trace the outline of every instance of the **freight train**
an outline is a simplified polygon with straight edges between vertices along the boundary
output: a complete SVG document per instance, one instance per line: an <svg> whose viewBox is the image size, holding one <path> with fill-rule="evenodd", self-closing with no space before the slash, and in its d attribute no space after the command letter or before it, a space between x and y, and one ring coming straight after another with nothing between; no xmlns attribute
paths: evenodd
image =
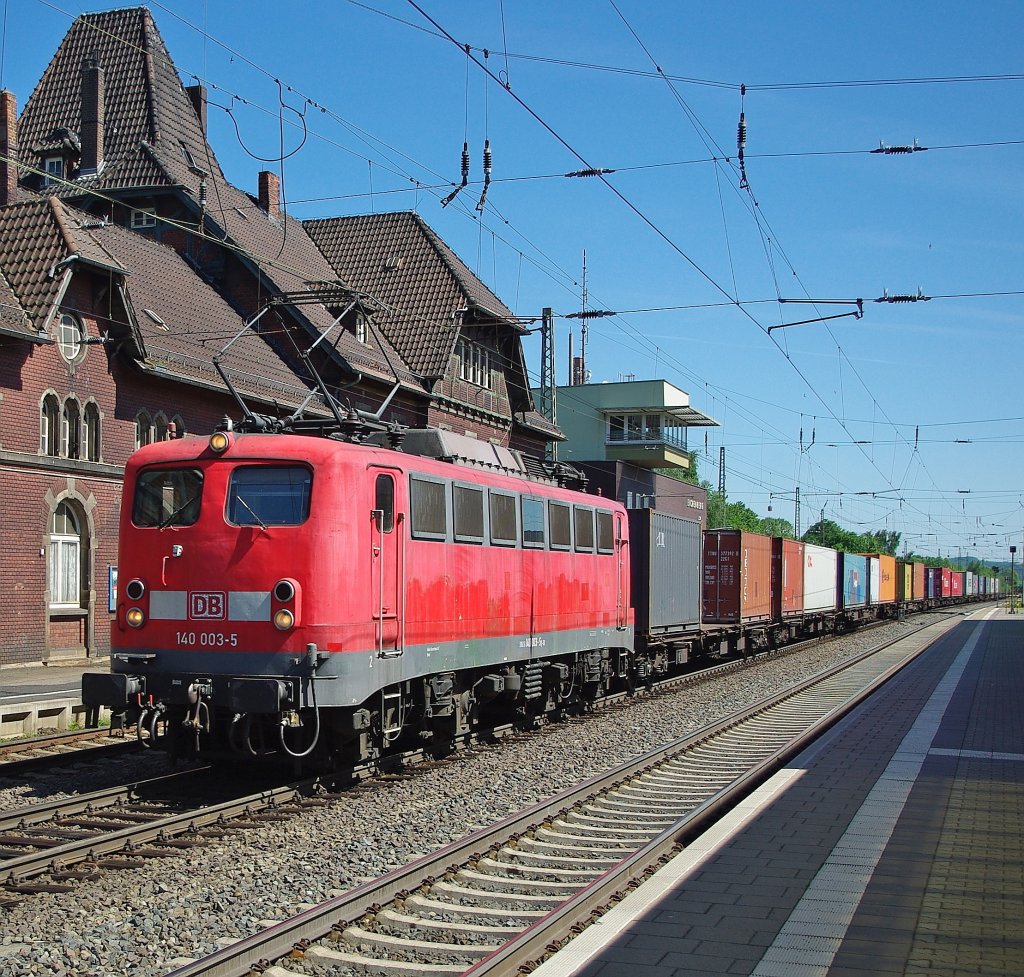
<svg viewBox="0 0 1024 977"><path fill-rule="evenodd" d="M272 757L321 766L371 759L402 743L424 742L440 749L476 726L508 718L530 722L559 709L580 708L615 689L649 681L701 657L772 646L810 635L845 629L866 618L990 593L976 576L897 562L892 556L842 554L822 547L731 530L701 531L699 524L647 509L634 510L571 486L572 471L540 464L508 449L438 430L398 431L357 425L329 436L233 429L229 423L209 437L166 441L143 447L126 464L119 539L119 579L110 671L83 675L83 701L93 717L105 706L147 745L161 744L172 753Z"/></svg>

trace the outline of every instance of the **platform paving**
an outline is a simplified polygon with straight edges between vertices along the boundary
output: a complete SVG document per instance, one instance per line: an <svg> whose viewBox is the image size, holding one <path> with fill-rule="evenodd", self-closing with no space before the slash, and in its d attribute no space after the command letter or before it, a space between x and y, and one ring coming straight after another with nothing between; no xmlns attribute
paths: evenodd
<svg viewBox="0 0 1024 977"><path fill-rule="evenodd" d="M949 631L869 702L865 703L597 923L534 972L534 977L687 977L720 973L769 977L863 977L870 975L1024 975L1024 621L1000 611L981 611Z"/></svg>

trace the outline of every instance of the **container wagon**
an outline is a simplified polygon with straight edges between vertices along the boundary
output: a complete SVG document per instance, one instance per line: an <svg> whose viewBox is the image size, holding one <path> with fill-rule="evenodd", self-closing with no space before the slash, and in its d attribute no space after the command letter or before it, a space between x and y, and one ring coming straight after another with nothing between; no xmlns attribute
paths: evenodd
<svg viewBox="0 0 1024 977"><path fill-rule="evenodd" d="M770 537L734 529L707 530L704 536L702 617L705 624L732 624L770 620L772 611L771 600L771 562L772 542Z"/></svg>

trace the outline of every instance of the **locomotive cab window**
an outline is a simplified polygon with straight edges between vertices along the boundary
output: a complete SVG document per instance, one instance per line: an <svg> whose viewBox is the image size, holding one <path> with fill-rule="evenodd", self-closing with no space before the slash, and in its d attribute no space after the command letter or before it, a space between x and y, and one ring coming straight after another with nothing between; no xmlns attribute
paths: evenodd
<svg viewBox="0 0 1024 977"><path fill-rule="evenodd" d="M483 543L484 531L483 489L455 484L453 488L453 500L454 532L456 541L461 542Z"/></svg>
<svg viewBox="0 0 1024 977"><path fill-rule="evenodd" d="M522 542L525 547L536 548L543 548L545 544L545 505L543 500L523 497L521 501L522 517Z"/></svg>
<svg viewBox="0 0 1024 977"><path fill-rule="evenodd" d="M447 524L446 491L445 482L438 480L430 480L424 477L410 476L410 510L412 535L417 538L444 541L447 537Z"/></svg>
<svg viewBox="0 0 1024 977"><path fill-rule="evenodd" d="M576 551L594 551L594 510L587 507L574 506L574 525L576 545Z"/></svg>
<svg viewBox="0 0 1024 977"><path fill-rule="evenodd" d="M163 528L171 525L182 526L192 526L199 518L203 483L203 473L195 469L174 468L170 469L152 469L144 471L138 476L135 487L132 509L132 521L136 526Z"/></svg>
<svg viewBox="0 0 1024 977"><path fill-rule="evenodd" d="M239 526L277 526L298 525L306 521L310 512L311 472L303 466L242 466L233 470L228 488L227 507L227 522Z"/></svg>
<svg viewBox="0 0 1024 977"><path fill-rule="evenodd" d="M571 510L568 504L551 501L549 505L550 544L552 549L569 549L571 545Z"/></svg>
<svg viewBox="0 0 1024 977"><path fill-rule="evenodd" d="M380 520L379 527L382 533L392 533L394 526L394 479L389 475L381 474L376 477L375 484L375 498L374 507L375 517Z"/></svg>
<svg viewBox="0 0 1024 977"><path fill-rule="evenodd" d="M596 514L597 532L597 548L599 553L608 554L614 552L614 540L613 517L611 512L602 510L598 510Z"/></svg>
<svg viewBox="0 0 1024 977"><path fill-rule="evenodd" d="M513 495L491 490L489 494L490 523L491 541L494 545L514 546L517 542L516 499Z"/></svg>

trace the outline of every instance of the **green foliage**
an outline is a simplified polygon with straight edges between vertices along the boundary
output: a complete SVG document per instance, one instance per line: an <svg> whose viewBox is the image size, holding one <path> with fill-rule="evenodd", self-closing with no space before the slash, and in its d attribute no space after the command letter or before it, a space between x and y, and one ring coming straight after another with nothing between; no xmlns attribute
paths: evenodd
<svg viewBox="0 0 1024 977"><path fill-rule="evenodd" d="M745 504L741 502L730 503L725 496L713 489L709 483L704 482L703 486L708 493L707 510L707 525L708 529L723 528L733 528L773 536L783 536L795 539L792 524L787 520L779 518L767 518L763 519Z"/></svg>
<svg viewBox="0 0 1024 977"><path fill-rule="evenodd" d="M899 532L882 530L860 534L844 529L832 520L820 520L809 528L802 537L804 541L833 548L840 551L858 553L880 553L896 556L901 537Z"/></svg>
<svg viewBox="0 0 1024 977"><path fill-rule="evenodd" d="M689 469L677 468L656 469L656 473L685 482L696 485L700 485L698 474L698 460L696 451L688 451L689 463Z"/></svg>

